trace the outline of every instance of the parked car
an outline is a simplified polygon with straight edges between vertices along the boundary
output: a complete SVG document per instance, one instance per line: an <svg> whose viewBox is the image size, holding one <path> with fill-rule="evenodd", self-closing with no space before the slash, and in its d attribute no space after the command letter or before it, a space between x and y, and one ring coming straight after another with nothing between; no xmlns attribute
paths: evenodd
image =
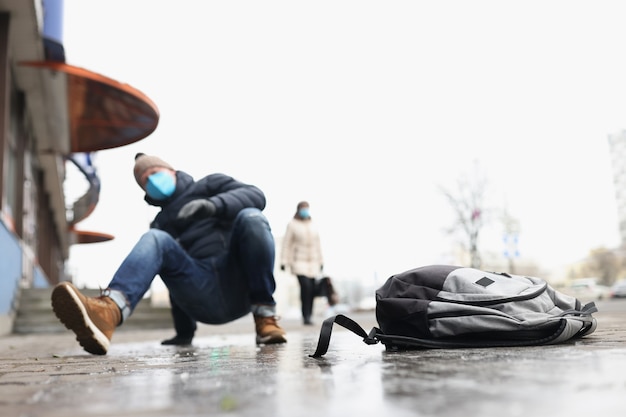
<svg viewBox="0 0 626 417"><path fill-rule="evenodd" d="M563 292L579 299L584 302L589 301L593 301L605 299L611 297L611 289L607 286L598 284L596 278L582 278L573 280L570 284L566 286Z"/></svg>
<svg viewBox="0 0 626 417"><path fill-rule="evenodd" d="M610 293L611 298L621 298L626 297L626 279L623 279L618 281L611 286Z"/></svg>

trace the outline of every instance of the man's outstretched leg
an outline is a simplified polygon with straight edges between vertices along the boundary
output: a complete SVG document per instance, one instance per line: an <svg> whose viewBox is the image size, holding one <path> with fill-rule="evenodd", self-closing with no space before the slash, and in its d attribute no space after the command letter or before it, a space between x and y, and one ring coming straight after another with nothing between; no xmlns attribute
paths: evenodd
<svg viewBox="0 0 626 417"><path fill-rule="evenodd" d="M98 297L87 297L80 293L76 287L68 282L62 282L54 288L51 298L53 310L62 323L76 334L77 340L88 353L106 355L115 328L126 320L149 288L154 278L161 270L165 262L172 262L173 259L188 265L187 259L183 256L184 252L178 243L168 234L160 230L152 229L143 235L117 270L107 289Z"/></svg>
<svg viewBox="0 0 626 417"><path fill-rule="evenodd" d="M103 355L107 353L114 330L122 321L122 312L113 298L119 298L123 301L124 297L120 292L111 292L107 290L99 297L87 297L80 293L74 285L68 282L62 282L54 288L51 298L53 311L64 325L75 333L77 341L89 353Z"/></svg>

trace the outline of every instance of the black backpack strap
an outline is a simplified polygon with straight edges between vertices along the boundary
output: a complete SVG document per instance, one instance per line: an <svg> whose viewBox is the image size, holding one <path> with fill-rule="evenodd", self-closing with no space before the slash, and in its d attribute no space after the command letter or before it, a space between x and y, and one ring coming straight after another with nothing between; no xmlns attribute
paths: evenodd
<svg viewBox="0 0 626 417"><path fill-rule="evenodd" d="M363 337L363 341L367 344L375 344L379 342L372 336L376 333L376 329L373 329L369 336L361 326L351 319L343 315L340 314L335 316L330 317L323 321L317 346L315 353L308 356L315 358L319 358L327 352L329 345L332 332L333 324L336 323L349 330L359 336Z"/></svg>

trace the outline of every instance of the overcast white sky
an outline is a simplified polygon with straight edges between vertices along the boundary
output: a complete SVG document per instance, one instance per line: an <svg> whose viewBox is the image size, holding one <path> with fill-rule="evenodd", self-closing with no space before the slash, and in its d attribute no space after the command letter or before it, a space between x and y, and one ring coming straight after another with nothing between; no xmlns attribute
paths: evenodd
<svg viewBox="0 0 626 417"><path fill-rule="evenodd" d="M592 248L619 244L607 136L626 128L626 3L622 1L319 1L65 0L64 41L67 61L131 85L148 95L161 110L159 127L151 136L131 146L98 152L96 160L102 182L101 201L93 215L77 226L116 235L112 242L72 247L70 262L78 280L104 286L155 213L142 200L143 194L132 178L133 155L138 151L157 155L197 178L219 171L262 187L268 199L267 215L279 239L299 200L306 199L321 230L328 275L383 280L391 274L425 264L447 262L454 241L442 232L454 219L437 187L449 187L477 161L488 176L491 206L507 207L521 225L519 253L552 271L583 258ZM487 226L481 249L502 253L500 223Z"/></svg>

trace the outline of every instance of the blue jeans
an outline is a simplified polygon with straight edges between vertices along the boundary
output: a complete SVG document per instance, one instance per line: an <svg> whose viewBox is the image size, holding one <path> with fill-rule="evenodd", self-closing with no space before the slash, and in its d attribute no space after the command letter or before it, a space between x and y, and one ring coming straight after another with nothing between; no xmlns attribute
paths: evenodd
<svg viewBox="0 0 626 417"><path fill-rule="evenodd" d="M169 291L175 327L183 333L194 333L196 321L209 324L224 324L248 314L255 305L274 306L275 279L273 274L275 254L275 244L268 221L259 209L247 208L240 211L234 221L229 248L216 256L203 259L193 259L171 235L158 229L151 229L142 236L116 272L108 288L122 292L126 297L132 311L148 290L156 275L160 275Z"/></svg>

